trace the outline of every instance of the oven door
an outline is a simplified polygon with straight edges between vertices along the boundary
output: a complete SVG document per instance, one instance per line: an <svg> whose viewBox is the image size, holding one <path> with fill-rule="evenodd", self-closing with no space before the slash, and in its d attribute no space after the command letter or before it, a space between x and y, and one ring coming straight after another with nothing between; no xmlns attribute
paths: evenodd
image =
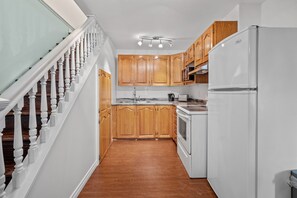
<svg viewBox="0 0 297 198"><path fill-rule="evenodd" d="M177 110L177 137L178 135L177 141L185 148L189 155L190 153L191 155L191 116L187 114L180 110Z"/></svg>

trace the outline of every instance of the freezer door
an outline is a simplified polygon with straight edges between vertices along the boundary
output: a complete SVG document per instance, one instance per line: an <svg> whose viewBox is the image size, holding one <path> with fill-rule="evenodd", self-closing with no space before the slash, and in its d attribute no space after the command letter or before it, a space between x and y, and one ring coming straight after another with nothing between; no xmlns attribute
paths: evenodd
<svg viewBox="0 0 297 198"><path fill-rule="evenodd" d="M209 92L208 113L208 156L207 177L210 184L216 193L221 198L254 198L256 195L256 99L257 93L253 91L243 91L241 92Z"/></svg>
<svg viewBox="0 0 297 198"><path fill-rule="evenodd" d="M257 84L256 64L257 46L257 29L254 25L244 31L236 34L224 40L220 43L210 52L209 57L209 89L216 89L241 88L256 88Z"/></svg>

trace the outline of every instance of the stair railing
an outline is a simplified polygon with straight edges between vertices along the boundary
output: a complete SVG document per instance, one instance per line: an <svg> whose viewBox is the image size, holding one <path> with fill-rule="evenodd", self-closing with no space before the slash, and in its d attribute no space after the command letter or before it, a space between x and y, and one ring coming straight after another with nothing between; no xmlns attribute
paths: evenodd
<svg viewBox="0 0 297 198"><path fill-rule="evenodd" d="M14 134L13 143L14 153L13 151L15 165L12 175L12 189L20 188L25 177L26 168L35 162L38 155L39 146L46 143L49 137L49 128L54 126L58 123L57 114L63 113L65 103L69 102L69 94L75 91L81 77L82 77L86 61L92 54L103 42L103 33L93 16L89 18L81 28L75 30L50 52L44 57L16 82L0 95L0 97L10 101L4 110L0 111L0 198L5 197L5 169L2 139L2 133L5 128L5 118L7 114L13 110L14 118ZM30 141L28 153L28 164L24 165L23 144L22 124L21 119L25 96L29 98L29 139ZM36 94L40 91L41 95L40 115L41 119L41 128L38 135L37 127L36 100ZM50 83L50 98L48 101L47 90L47 85L49 77L51 79ZM56 83L57 71L58 73L58 86ZM48 109L48 103L50 103L50 109ZM37 90L39 86L41 90Z"/></svg>

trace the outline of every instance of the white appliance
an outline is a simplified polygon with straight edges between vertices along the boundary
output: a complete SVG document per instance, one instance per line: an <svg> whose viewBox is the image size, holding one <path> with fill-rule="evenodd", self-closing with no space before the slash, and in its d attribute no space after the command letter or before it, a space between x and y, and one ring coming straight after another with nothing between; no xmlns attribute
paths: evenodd
<svg viewBox="0 0 297 198"><path fill-rule="evenodd" d="M177 106L177 151L180 158L190 178L205 178L206 174L207 144L207 108L199 106Z"/></svg>
<svg viewBox="0 0 297 198"><path fill-rule="evenodd" d="M297 37L297 28L268 28L252 26L251 27L228 38L219 43L209 54L209 79L208 112L208 158L207 179L219 198L291 198L291 190L287 183L291 169L297 169Z"/></svg>
<svg viewBox="0 0 297 198"><path fill-rule="evenodd" d="M187 102L188 98L188 95L186 94L179 94L178 97L178 101L185 102Z"/></svg>

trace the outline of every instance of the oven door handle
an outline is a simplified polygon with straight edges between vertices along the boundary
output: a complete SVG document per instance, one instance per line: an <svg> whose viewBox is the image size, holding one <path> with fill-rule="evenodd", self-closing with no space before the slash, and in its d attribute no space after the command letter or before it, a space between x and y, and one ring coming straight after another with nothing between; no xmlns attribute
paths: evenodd
<svg viewBox="0 0 297 198"><path fill-rule="evenodd" d="M176 110L176 112L178 116L186 119L189 120L192 118L186 114L182 113L182 111L178 110Z"/></svg>

